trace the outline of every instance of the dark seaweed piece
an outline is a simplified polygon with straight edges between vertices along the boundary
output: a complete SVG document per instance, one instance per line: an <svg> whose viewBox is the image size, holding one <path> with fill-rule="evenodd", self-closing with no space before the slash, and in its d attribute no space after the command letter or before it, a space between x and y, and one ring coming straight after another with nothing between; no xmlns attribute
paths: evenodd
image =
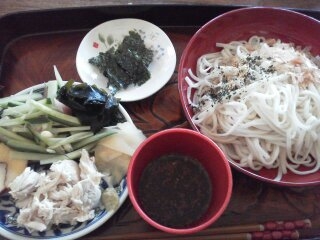
<svg viewBox="0 0 320 240"><path fill-rule="evenodd" d="M136 85L140 85L146 82L150 77L150 73L148 69L149 64L153 61L153 51L149 49L144 45L144 41L138 33L133 31L129 31L129 35L125 36L122 42L116 50L112 48L105 52L100 52L98 56L89 59L89 63L97 67L104 76L108 78L108 82L107 86L113 93L121 89L125 89L131 84Z"/></svg>
<svg viewBox="0 0 320 240"><path fill-rule="evenodd" d="M115 53L115 57L117 62L126 72L131 78L134 84L141 85L147 81L150 77L150 73L147 67L151 63L153 56L153 51L145 47L144 42L141 37L137 32L130 31L128 36L125 37Z"/></svg>
<svg viewBox="0 0 320 240"><path fill-rule="evenodd" d="M134 84L141 85L145 82L150 78L150 73L147 68L143 63L140 57L135 54L129 49L124 49L121 51L116 51L115 55L117 63L124 69Z"/></svg>
<svg viewBox="0 0 320 240"><path fill-rule="evenodd" d="M129 31L129 36L126 36L123 41L121 45L119 46L118 50L125 49L130 49L130 51L138 58L140 59L147 68L152 61L153 59L153 51L145 46L144 42L140 35L137 32L133 31Z"/></svg>
<svg viewBox="0 0 320 240"><path fill-rule="evenodd" d="M111 126L116 124L120 122L124 122L126 120L119 109L119 100L112 95L94 85L89 85L85 83L79 84L73 84L73 81L68 81L68 83L60 89L59 89L57 97L58 100L70 108L71 108L73 115L79 118L80 122L84 125L90 125L93 132L97 132L106 126Z"/></svg>
<svg viewBox="0 0 320 240"><path fill-rule="evenodd" d="M106 52L102 53L101 51L98 56L93 58L89 59L89 63L90 63L97 67L102 74L107 78L108 78L108 82L107 87L112 86L118 90L122 88L127 88L130 83L132 82L130 78L126 72L117 64L114 53L115 51L113 47Z"/></svg>
<svg viewBox="0 0 320 240"><path fill-rule="evenodd" d="M89 63L92 64L98 68L100 72L103 72L111 62L113 60L112 58L114 54L115 50L114 48L110 48L109 50L103 53L104 52L100 52L98 56L94 57L89 59Z"/></svg>

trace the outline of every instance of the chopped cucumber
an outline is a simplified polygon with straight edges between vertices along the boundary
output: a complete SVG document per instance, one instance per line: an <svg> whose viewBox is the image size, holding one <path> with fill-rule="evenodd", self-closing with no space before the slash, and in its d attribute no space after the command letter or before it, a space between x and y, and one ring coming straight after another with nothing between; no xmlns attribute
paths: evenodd
<svg viewBox="0 0 320 240"><path fill-rule="evenodd" d="M26 122L21 118L10 119L8 118L4 118L0 119L0 127L6 127L20 125L22 125Z"/></svg>
<svg viewBox="0 0 320 240"><path fill-rule="evenodd" d="M35 93L29 94L30 93L26 94L18 95L13 95L6 97L0 99L0 105L1 107L5 107L11 102L24 102L29 99L38 100L44 97L43 96L43 95L39 93Z"/></svg>
<svg viewBox="0 0 320 240"><path fill-rule="evenodd" d="M58 87L58 82L56 81L48 81L46 84L45 97L51 100L52 103L53 101L53 99L57 97Z"/></svg>
<svg viewBox="0 0 320 240"><path fill-rule="evenodd" d="M82 148L84 146L89 144L94 143L100 140L105 137L106 137L115 133L115 132L104 130L100 131L102 132L97 133L94 135L78 142L73 145L73 148L76 149Z"/></svg>
<svg viewBox="0 0 320 240"><path fill-rule="evenodd" d="M23 142L15 140L10 140L6 142L6 145L15 149L27 152L47 153L48 151L43 147L39 145L33 143Z"/></svg>
<svg viewBox="0 0 320 240"><path fill-rule="evenodd" d="M19 140L17 141L32 143L32 141L15 133L4 128L0 127L0 135L2 135L2 136L12 140Z"/></svg>
<svg viewBox="0 0 320 240"><path fill-rule="evenodd" d="M64 84L64 82L62 78L55 65L54 66L54 71L55 77L57 81L58 87L61 88Z"/></svg>
<svg viewBox="0 0 320 240"><path fill-rule="evenodd" d="M53 156L50 158L40 160L40 164L48 164L52 163L56 161L68 159L72 159L72 160L80 158L82 150L83 149L87 150L89 152L95 147L95 143L87 145L82 148L69 153L63 155L59 155Z"/></svg>
<svg viewBox="0 0 320 240"><path fill-rule="evenodd" d="M39 161L43 164L66 159L75 159L80 157L82 149L92 150L98 141L103 138L115 133L109 129L105 129L95 134L91 130L91 126L82 126L78 118L61 112L53 106L58 91L65 83L61 77L55 66L54 66L56 81L50 81L45 84L46 88L43 92L39 86L35 91L31 90L27 93L23 93L0 99L0 142L4 143L11 148L10 153L11 158L24 160Z"/></svg>
<svg viewBox="0 0 320 240"><path fill-rule="evenodd" d="M69 132L73 132L86 131L90 131L90 126L81 126L77 127L57 127L52 129L52 132L56 133Z"/></svg>
<svg viewBox="0 0 320 240"><path fill-rule="evenodd" d="M16 117L21 116L28 113L32 113L34 110L34 108L30 105L28 99L26 102L21 105L13 107L9 107L3 110L2 117L7 116ZM40 103L46 103L46 99L42 99L37 101Z"/></svg>
<svg viewBox="0 0 320 240"><path fill-rule="evenodd" d="M80 126L81 124L78 118L62 113L49 107L45 105L40 103L33 100L30 100L30 103L39 110L47 114L50 118L67 125L72 126Z"/></svg>
<svg viewBox="0 0 320 240"><path fill-rule="evenodd" d="M93 132L79 132L81 133L76 133L68 137L61 139L60 141L55 144L49 145L50 148L54 148L67 144L71 144L80 140L86 139L94 135Z"/></svg>

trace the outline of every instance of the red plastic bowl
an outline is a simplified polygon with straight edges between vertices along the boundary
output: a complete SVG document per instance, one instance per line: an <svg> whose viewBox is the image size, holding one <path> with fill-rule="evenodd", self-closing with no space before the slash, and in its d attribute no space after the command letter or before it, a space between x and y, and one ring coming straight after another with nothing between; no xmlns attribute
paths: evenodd
<svg viewBox="0 0 320 240"><path fill-rule="evenodd" d="M187 98L187 84L184 79L188 74L188 68L195 72L197 59L202 55L206 53L220 51L216 46L217 42L227 43L234 40L248 40L252 35L256 35L275 38L278 38L285 42L291 42L304 47L309 46L313 55L320 55L320 43L319 39L320 33L320 22L317 20L302 14L292 11L283 9L262 7L252 7L239 9L228 12L217 17L207 23L196 32L187 45L182 55L179 66L178 75L178 84L180 97L185 114L193 129L199 131L198 127L191 120L193 112L188 103ZM290 172L283 176L281 181L274 181L277 174L277 169L263 169L259 171L254 171L248 168L242 168L231 162L230 162L234 168L254 178L270 183L285 186L303 186L320 184L320 171L312 174L302 176Z"/></svg>
<svg viewBox="0 0 320 240"><path fill-rule="evenodd" d="M205 136L193 130L178 128L174 128L158 132L151 136L142 143L135 152L130 162L127 176L127 180L129 196L135 209L144 220L157 229L170 233L179 234L188 234L197 232L209 226L219 218L226 208L230 199L232 191L232 173L227 159L219 147L211 140ZM194 225L188 228L178 229L164 226L156 222L152 219L144 212L139 203L138 191L138 187L141 175L143 171L149 162L162 156L171 153L175 153L189 156L199 160L207 171L211 180L212 188L212 199L209 208L204 216Z"/></svg>

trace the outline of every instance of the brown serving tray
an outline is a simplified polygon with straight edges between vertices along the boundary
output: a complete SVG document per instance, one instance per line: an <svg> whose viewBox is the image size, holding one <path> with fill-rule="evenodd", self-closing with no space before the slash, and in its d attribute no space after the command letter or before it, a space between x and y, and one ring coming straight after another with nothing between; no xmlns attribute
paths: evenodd
<svg viewBox="0 0 320 240"><path fill-rule="evenodd" d="M4 87L1 92L2 97L15 93L27 87L54 79L53 65L56 65L60 73L65 80L72 79L80 81L75 64L76 53L81 40L90 29L103 22L118 18L138 18L154 23L163 29L172 41L175 47L177 55L177 61L176 70L167 85L151 97L140 101L122 104L128 112L138 128L142 129L147 136L164 129L175 127L190 127L184 115L179 96L177 84L177 71L180 57L184 48L191 37L203 24L222 13L232 10L242 6L188 5L156 5L127 5L60 9L24 12L7 15L0 19L0 84ZM212 227L228 226L259 223L268 221L285 220L311 219L314 228L300 231L305 239L320 237L320 187L280 187L261 182L236 171L233 171L234 179L234 186L231 201L225 213ZM125 203L113 217L103 225L82 239L105 239L108 235L111 239L120 234L127 234L133 238L144 232L158 232L142 220L134 210L128 198ZM315 18L320 19L320 12L294 9Z"/></svg>

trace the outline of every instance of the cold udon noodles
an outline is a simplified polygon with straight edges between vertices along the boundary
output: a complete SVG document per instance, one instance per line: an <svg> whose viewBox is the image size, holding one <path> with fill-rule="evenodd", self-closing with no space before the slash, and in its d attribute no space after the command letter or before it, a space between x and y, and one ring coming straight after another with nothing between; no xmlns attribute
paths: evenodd
<svg viewBox="0 0 320 240"><path fill-rule="evenodd" d="M274 39L268 39L254 35L247 41L235 41L228 43L218 43L217 47L223 48L218 52L205 54L198 59L195 75L190 69L185 79L188 84L187 95L188 100L193 109L194 113L192 120L202 133L215 141L222 149L229 159L241 167L247 167L257 171L262 168L279 169L275 180L279 180L289 171L301 175L309 174L319 170L320 162L320 58L312 56L308 48L302 48Z"/></svg>

